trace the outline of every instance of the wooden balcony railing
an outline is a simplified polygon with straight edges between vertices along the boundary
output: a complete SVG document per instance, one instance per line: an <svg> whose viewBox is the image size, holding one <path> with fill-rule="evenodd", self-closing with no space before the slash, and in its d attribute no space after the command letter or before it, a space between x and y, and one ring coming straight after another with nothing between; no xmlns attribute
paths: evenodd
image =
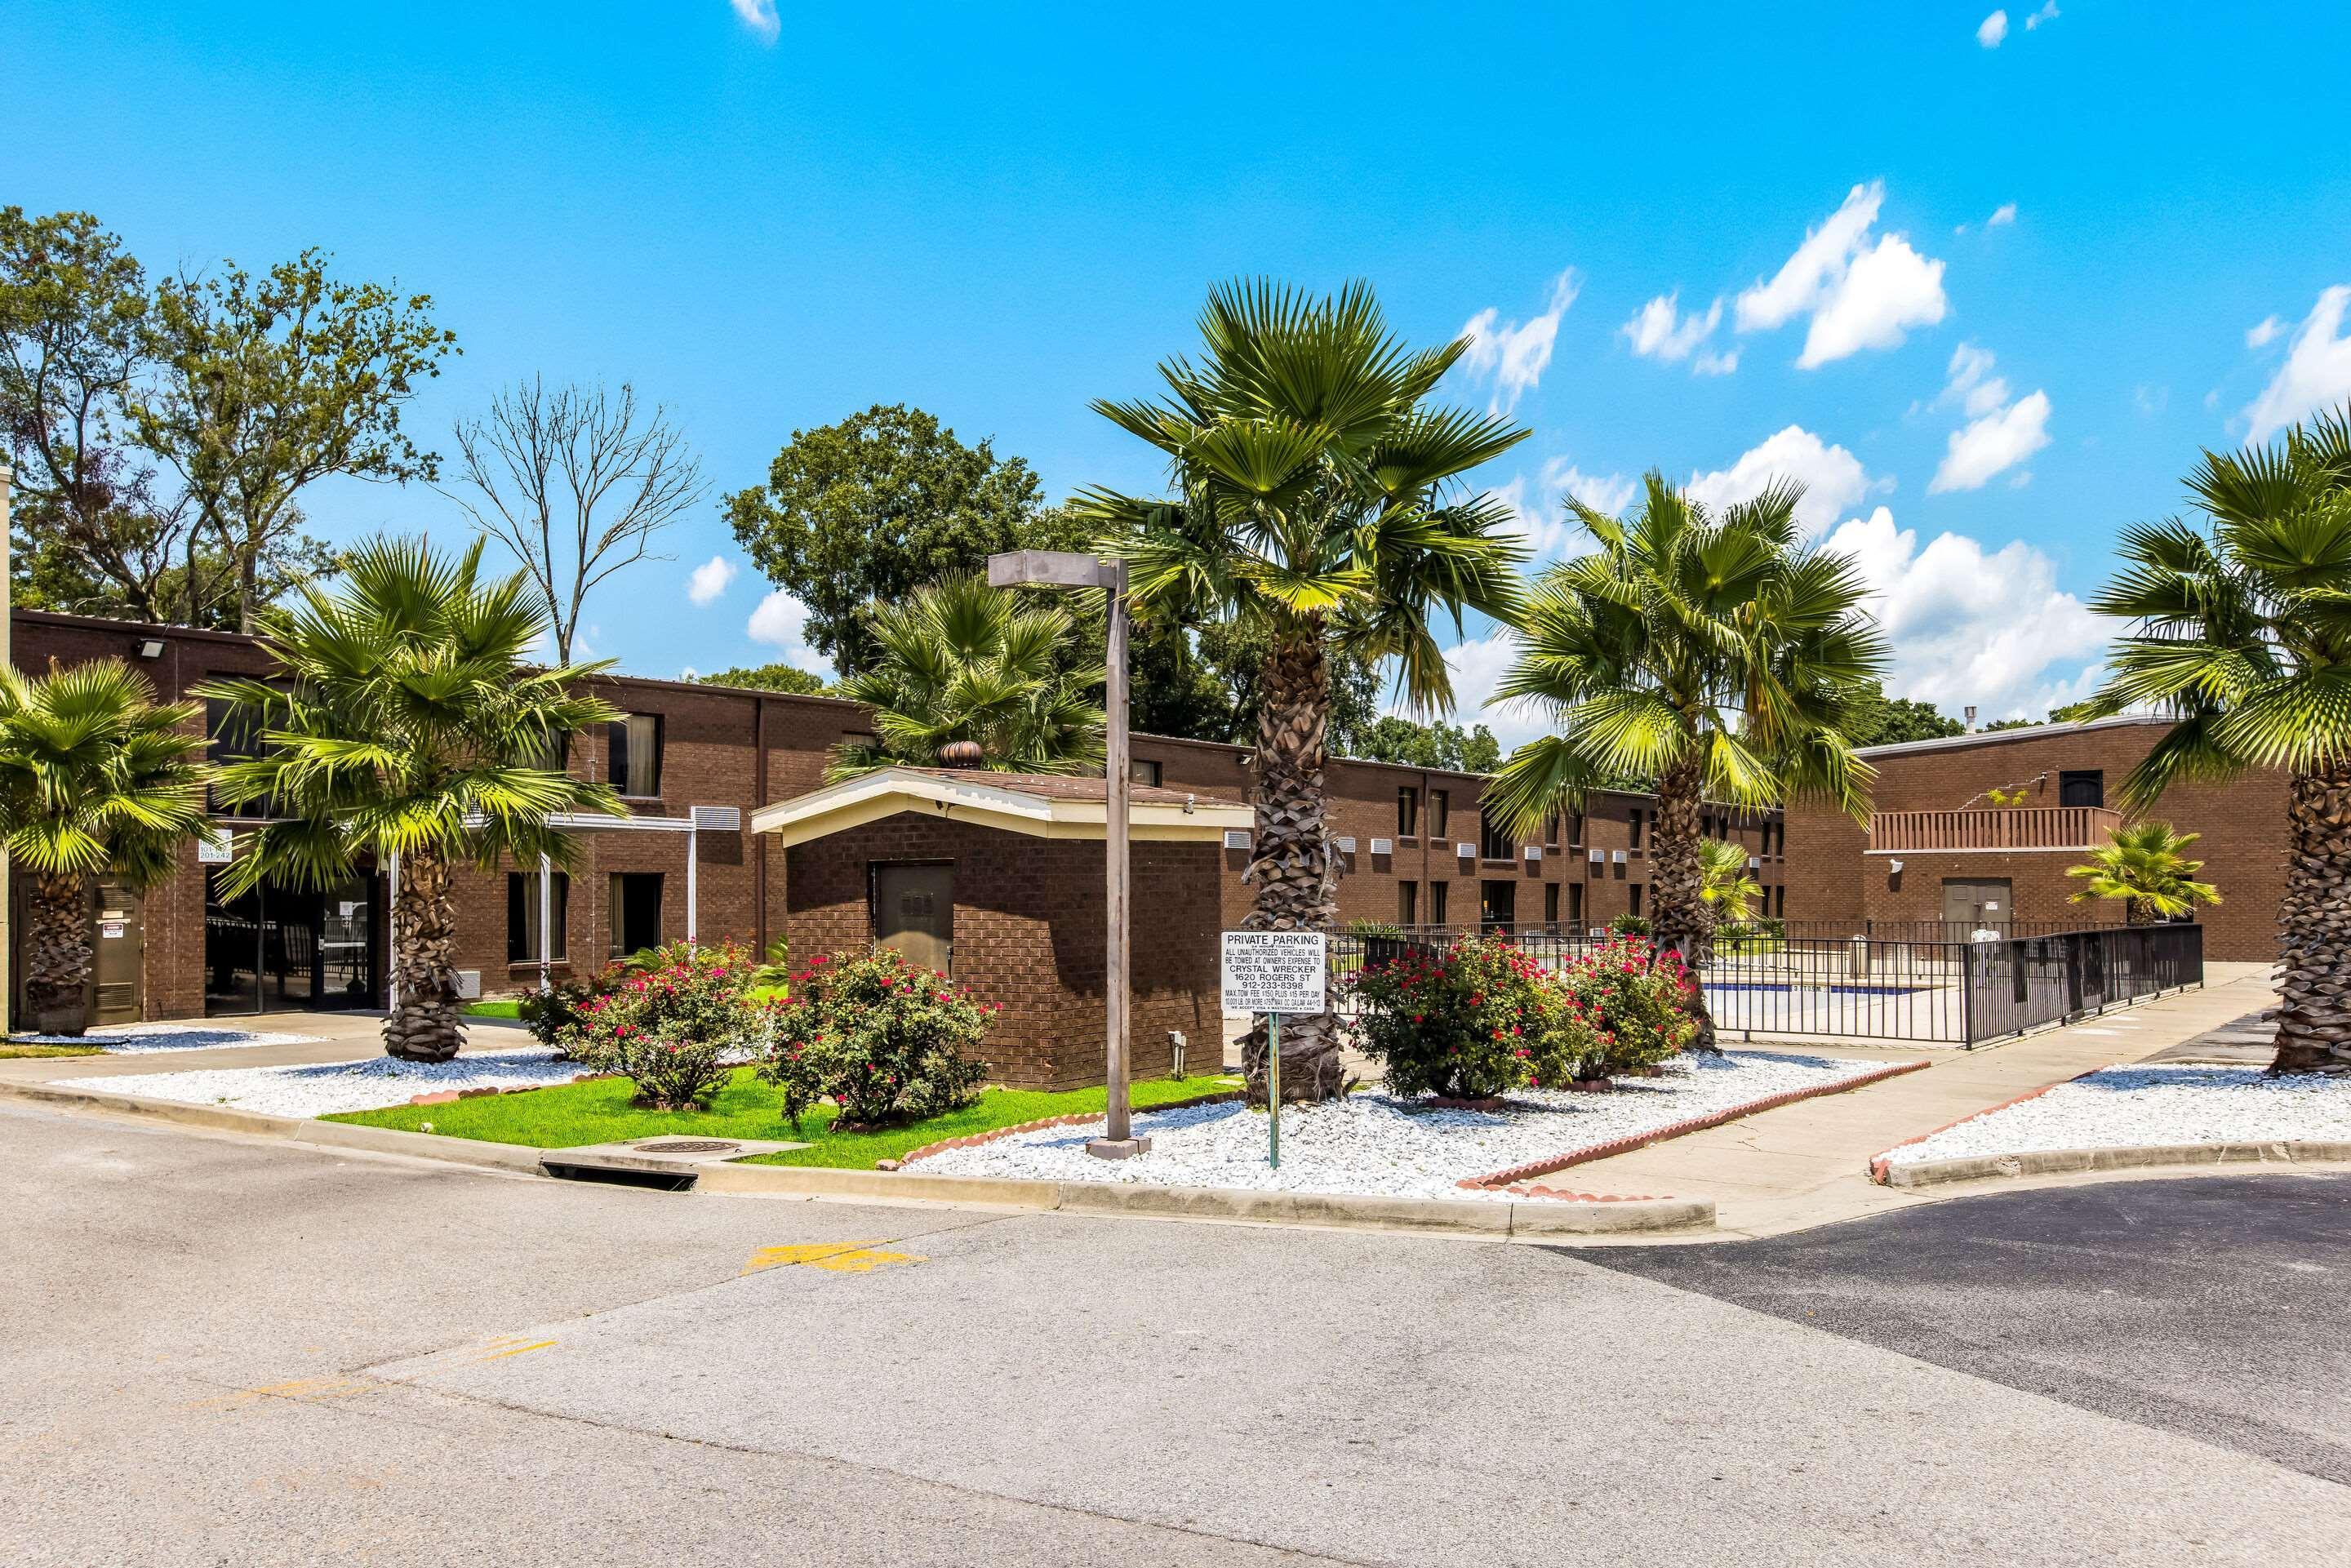
<svg viewBox="0 0 2351 1568"><path fill-rule="evenodd" d="M1868 844L1871 852L1914 852L1962 850L2034 850L2086 849L2105 844L2111 831L2121 824L2121 813L2111 809L2085 807L2044 807L2037 808L1896 811L1873 813Z"/></svg>

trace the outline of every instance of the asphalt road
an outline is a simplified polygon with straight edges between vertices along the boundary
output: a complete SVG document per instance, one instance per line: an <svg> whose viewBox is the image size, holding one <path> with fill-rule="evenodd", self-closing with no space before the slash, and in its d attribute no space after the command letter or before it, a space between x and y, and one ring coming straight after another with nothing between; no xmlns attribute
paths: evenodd
<svg viewBox="0 0 2351 1568"><path fill-rule="evenodd" d="M1920 1211L1955 1230L1907 1242L1849 1232L1758 1245L1580 1255L1477 1241L631 1192L289 1148L0 1106L0 1555L12 1564L1204 1563L2044 1563L2340 1562L2351 1506L2336 1461L2351 1437L2325 1276L2225 1281L2153 1197L2087 1248L2066 1242L2070 1292L2016 1263L2017 1211L1971 1203ZM2340 1279L2341 1186L2294 1186L2322 1206L2305 1224L2262 1186L2155 1183L2197 1207L2207 1238L2262 1229ZM2019 1325L2004 1352L1970 1362L1925 1340L1936 1272L1904 1269L1905 1249L1957 1248L1945 1277L1956 1310ZM2073 1382L2021 1374L2034 1342L2074 1343ZM2198 1363L2158 1407L2158 1361ZM852 1243L868 1255L842 1260L766 1250ZM2136 1331L2147 1367L2100 1340ZM1728 1289L1745 1275L1776 1283L1749 1302ZM2108 1286L2128 1301L2082 1307Z"/></svg>

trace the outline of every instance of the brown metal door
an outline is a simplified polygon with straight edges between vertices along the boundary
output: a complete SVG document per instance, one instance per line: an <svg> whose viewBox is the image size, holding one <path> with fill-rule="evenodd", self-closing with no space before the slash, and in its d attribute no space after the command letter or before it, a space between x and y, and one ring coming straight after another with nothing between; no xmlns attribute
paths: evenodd
<svg viewBox="0 0 2351 1568"><path fill-rule="evenodd" d="M93 1021L99 1024L135 1022L141 1019L142 1005L141 984L143 934L141 902L137 893L111 883L102 883L98 890L95 937L95 996Z"/></svg>
<svg viewBox="0 0 2351 1568"><path fill-rule="evenodd" d="M1948 927L1964 927L1961 934L1977 929L2006 929L2013 920L2010 884L2008 881L1945 881L1943 918Z"/></svg>
<svg viewBox="0 0 2351 1568"><path fill-rule="evenodd" d="M878 945L895 948L912 962L946 975L952 972L954 873L952 865L928 864L925 865L879 865L874 868L875 935Z"/></svg>

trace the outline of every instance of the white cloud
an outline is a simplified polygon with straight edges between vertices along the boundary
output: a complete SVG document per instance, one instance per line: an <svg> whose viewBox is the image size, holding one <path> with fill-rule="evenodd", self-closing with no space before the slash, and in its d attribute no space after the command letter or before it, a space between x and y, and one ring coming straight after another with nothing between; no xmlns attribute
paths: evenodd
<svg viewBox="0 0 2351 1568"><path fill-rule="evenodd" d="M2168 385L2154 383L2139 383L2133 390L2133 404L2143 416L2153 418L2162 414L2168 406L2169 390Z"/></svg>
<svg viewBox="0 0 2351 1568"><path fill-rule="evenodd" d="M771 591L751 612L746 628L750 639L782 650L785 663L830 678L835 674L827 660L806 643L807 608L781 588Z"/></svg>
<svg viewBox="0 0 2351 1568"><path fill-rule="evenodd" d="M2287 324L2273 313L2246 331L2244 340L2247 349L2258 349L2265 346L2288 331Z"/></svg>
<svg viewBox="0 0 2351 1568"><path fill-rule="evenodd" d="M1552 731L1552 719L1541 705L1521 699L1493 707L1485 706L1519 655L1520 643L1508 630L1498 627L1486 637L1467 639L1446 652L1445 657L1454 689L1456 721L1466 727L1483 722L1492 730L1506 751Z"/></svg>
<svg viewBox="0 0 2351 1568"><path fill-rule="evenodd" d="M1548 365L1561 321L1580 290L1580 280L1572 267L1555 277L1546 311L1523 323L1500 323L1497 308L1489 307L1471 318L1461 332L1472 341L1461 362L1472 376L1490 375L1495 385L1494 412L1509 412L1525 392L1535 389Z"/></svg>
<svg viewBox="0 0 2351 1568"><path fill-rule="evenodd" d="M1879 181L1854 187L1837 211L1807 236L1771 280L1760 280L1736 298L1736 323L1740 331L1770 330L1802 313L1812 318L1798 368L1813 368L1867 348L1890 349L1906 341L1907 329L1940 322L1949 308L1942 285L1944 262L1920 255L1902 235L1882 235L1872 246L1869 237L1884 199L1884 183Z"/></svg>
<svg viewBox="0 0 2351 1568"><path fill-rule="evenodd" d="M2036 391L2011 404L1977 417L1948 437L1946 454L1928 486L1928 494L1978 488L1999 474L2020 464L2051 443L2046 428L2052 407L2045 392ZM2011 482L2020 485L2029 481L2029 474L2021 474Z"/></svg>
<svg viewBox="0 0 2351 1568"><path fill-rule="evenodd" d="M2020 540L1991 551L1970 536L1944 533L1921 548L1916 531L1897 528L1887 507L1879 506L1867 517L1846 519L1829 536L1825 548L1853 556L1871 590L1870 603L1893 649L1888 692L1935 703L1954 716L1972 703L1983 719L2015 716L2041 717L2056 703L2077 699L2095 680L2095 669L2083 667L2100 654L2116 628L2058 587L2051 559Z"/></svg>
<svg viewBox="0 0 2351 1568"><path fill-rule="evenodd" d="M2295 328L2285 361L2257 399L2243 411L2249 423L2248 443L2257 444L2315 411L2351 397L2351 335L2343 331L2346 307L2351 307L2351 285L2338 285L2324 289L2308 316Z"/></svg>
<svg viewBox="0 0 2351 1568"><path fill-rule="evenodd" d="M1963 341L1956 350L1949 365L1946 387L1935 401L1934 407L1962 406L1970 418L1982 415L2008 401L2009 388L2005 380L1991 373L1996 358L1991 351Z"/></svg>
<svg viewBox="0 0 2351 1568"><path fill-rule="evenodd" d="M1709 338L1720 321L1723 303L1717 298L1703 315L1694 311L1685 316L1677 315L1678 289L1672 294L1652 298L1620 329L1635 355L1673 362L1687 358ZM1727 357L1710 353L1703 355L1695 369L1698 373L1727 373L1736 366L1736 351Z"/></svg>
<svg viewBox="0 0 2351 1568"><path fill-rule="evenodd" d="M1701 350L1693 361L1692 371L1693 375L1727 375L1736 371L1741 352L1736 348L1725 351Z"/></svg>
<svg viewBox="0 0 2351 1568"><path fill-rule="evenodd" d="M2045 22L2056 19L2061 14L2055 0L2046 0L2040 9L2027 16L2024 24L2028 31L2036 29Z"/></svg>
<svg viewBox="0 0 2351 1568"><path fill-rule="evenodd" d="M2009 21L2005 9L1997 9L1985 17L1976 31L1977 40L1980 46L1988 49L1998 47L2007 36L2009 29Z"/></svg>
<svg viewBox="0 0 2351 1568"><path fill-rule="evenodd" d="M1744 454L1726 470L1693 474L1686 487L1692 497L1715 509L1753 497L1776 480L1792 479L1805 486L1805 493L1796 510L1805 533L1815 534L1830 527L1844 511L1858 504L1872 489L1891 483L1870 480L1859 460L1843 446L1825 444L1817 435L1792 423Z"/></svg>
<svg viewBox="0 0 2351 1568"><path fill-rule="evenodd" d="M2012 202L2001 204L1985 220L1986 228L2010 225L2014 223L2017 214L2017 204Z"/></svg>
<svg viewBox="0 0 2351 1568"><path fill-rule="evenodd" d="M737 566L722 556L715 555L706 562L695 568L688 576L687 597L692 603L698 606L710 604L721 596L738 571Z"/></svg>
<svg viewBox="0 0 2351 1568"><path fill-rule="evenodd" d="M1521 474L1490 492L1512 509L1533 561L1539 564L1559 557L1571 541L1582 538L1581 530L1569 521L1564 497L1571 496L1599 511L1615 517L1630 507L1640 487L1635 478L1618 473L1589 476L1563 456L1547 459L1532 486Z"/></svg>
<svg viewBox="0 0 2351 1568"><path fill-rule="evenodd" d="M774 44L779 36L779 19L775 0L729 0L732 11L744 25L765 43Z"/></svg>

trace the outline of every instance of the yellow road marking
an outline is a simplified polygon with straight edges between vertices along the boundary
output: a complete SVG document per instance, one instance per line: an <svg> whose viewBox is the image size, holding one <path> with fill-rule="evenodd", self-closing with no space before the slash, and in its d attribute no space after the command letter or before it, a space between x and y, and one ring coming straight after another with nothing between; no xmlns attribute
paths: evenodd
<svg viewBox="0 0 2351 1568"><path fill-rule="evenodd" d="M551 1339L498 1350L476 1358L480 1362L484 1362L508 1357L555 1345L558 1341Z"/></svg>
<svg viewBox="0 0 2351 1568"><path fill-rule="evenodd" d="M771 1246L756 1249L740 1271L742 1275L786 1266L811 1267L835 1272L864 1273L884 1265L910 1265L927 1260L920 1255L873 1249L882 1245L878 1240L837 1243Z"/></svg>

